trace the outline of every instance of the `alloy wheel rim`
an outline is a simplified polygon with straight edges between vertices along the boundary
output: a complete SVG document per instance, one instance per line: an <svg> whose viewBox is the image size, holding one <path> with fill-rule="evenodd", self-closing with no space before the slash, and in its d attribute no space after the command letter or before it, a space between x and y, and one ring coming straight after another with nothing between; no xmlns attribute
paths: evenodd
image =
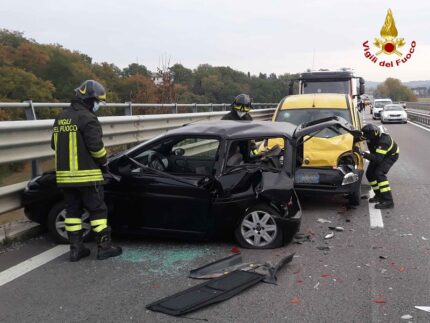
<svg viewBox="0 0 430 323"><path fill-rule="evenodd" d="M277 226L275 220L272 215L264 211L258 210L247 214L242 221L241 226L241 233L246 242L253 246L258 247L263 247L268 245L273 242L277 235Z"/></svg>
<svg viewBox="0 0 430 323"><path fill-rule="evenodd" d="M65 230L66 209L62 209L57 215L55 223L57 233L62 237L68 241L68 237L66 229ZM88 211L83 211L85 212L81 215L82 223L83 236L85 237L89 234L91 230L91 226L89 222L89 215Z"/></svg>

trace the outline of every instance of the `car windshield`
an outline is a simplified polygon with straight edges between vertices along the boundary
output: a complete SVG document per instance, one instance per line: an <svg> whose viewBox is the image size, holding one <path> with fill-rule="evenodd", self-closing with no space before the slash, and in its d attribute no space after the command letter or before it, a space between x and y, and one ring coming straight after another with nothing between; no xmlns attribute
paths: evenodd
<svg viewBox="0 0 430 323"><path fill-rule="evenodd" d="M343 118L352 124L351 116L348 109L339 109L323 108L319 109L313 108L303 108L301 109L290 109L280 110L276 117L276 122L288 122L293 124L298 125L303 123L334 116L338 116ZM319 137L328 138L347 133L345 129L338 129L326 128L321 131L314 136Z"/></svg>
<svg viewBox="0 0 430 323"><path fill-rule="evenodd" d="M324 81L322 82L307 81L303 82L303 93L307 94L308 93L334 93L349 94L350 92L350 85L349 81Z"/></svg>
<svg viewBox="0 0 430 323"><path fill-rule="evenodd" d="M404 111L403 107L399 105L388 105L384 107L384 111Z"/></svg>
<svg viewBox="0 0 430 323"><path fill-rule="evenodd" d="M387 100L385 101L375 101L375 107L378 108L383 108L385 105L393 103Z"/></svg>

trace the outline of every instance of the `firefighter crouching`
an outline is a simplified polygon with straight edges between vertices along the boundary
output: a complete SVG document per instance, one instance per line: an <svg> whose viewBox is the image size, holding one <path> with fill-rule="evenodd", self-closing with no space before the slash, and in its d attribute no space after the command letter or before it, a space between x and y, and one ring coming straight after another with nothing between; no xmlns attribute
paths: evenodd
<svg viewBox="0 0 430 323"><path fill-rule="evenodd" d="M107 222L107 209L104 199L102 168L105 168L107 163L106 152L102 139L102 128L95 114L99 107L105 104L106 92L101 84L93 80L86 80L75 91L76 97L72 100L71 105L58 115L54 122L51 146L55 150L56 178L57 185L63 190L67 214L65 221L65 226L70 244L70 261L76 261L90 254L90 250L84 246L83 241L82 219L83 209L89 212L92 229L95 233L98 246L97 259L101 260L120 255L123 250L119 247L113 246L111 240L111 230Z"/></svg>
<svg viewBox="0 0 430 323"><path fill-rule="evenodd" d="M371 203L377 203L374 208L381 209L393 208L394 204L390 185L387 178L387 174L392 166L399 159L399 147L389 134L381 133L378 127L373 124L368 124L362 128L363 136L366 140L370 153L360 151L359 149L356 149L362 156L370 161L366 172L366 176L375 194L375 196L368 200Z"/></svg>

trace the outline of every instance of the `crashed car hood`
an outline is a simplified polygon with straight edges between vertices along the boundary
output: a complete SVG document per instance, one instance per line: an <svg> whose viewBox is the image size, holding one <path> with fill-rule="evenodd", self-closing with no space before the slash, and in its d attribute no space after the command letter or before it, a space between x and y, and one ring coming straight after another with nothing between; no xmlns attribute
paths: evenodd
<svg viewBox="0 0 430 323"><path fill-rule="evenodd" d="M337 166L338 159L340 155L352 149L354 140L351 134L347 133L342 135L335 136L331 138L326 138L314 137L304 142L304 161L309 160L309 164L303 163L302 167Z"/></svg>

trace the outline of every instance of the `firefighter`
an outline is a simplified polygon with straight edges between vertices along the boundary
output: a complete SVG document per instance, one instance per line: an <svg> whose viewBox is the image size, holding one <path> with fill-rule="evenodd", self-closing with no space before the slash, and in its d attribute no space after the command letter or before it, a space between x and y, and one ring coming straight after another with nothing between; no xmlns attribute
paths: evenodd
<svg viewBox="0 0 430 323"><path fill-rule="evenodd" d="M393 208L394 204L390 185L387 178L387 174L392 166L399 159L399 147L389 134L381 133L379 128L373 124L368 124L362 128L363 136L366 140L370 153L363 152L358 149L356 151L360 153L362 156L370 161L366 172L366 176L375 194L376 195L369 200L370 203L377 203L374 208L381 209Z"/></svg>
<svg viewBox="0 0 430 323"><path fill-rule="evenodd" d="M82 221L81 217L84 208L89 212L92 229L95 233L98 247L97 254L97 259L101 260L120 255L123 250L119 247L113 246L111 240L111 230L107 222L107 209L104 199L102 168L107 168L106 150L102 140L102 129L95 113L99 108L105 104L106 92L101 84L93 80L87 80L75 89L75 98L71 100L71 105L58 115L54 122L51 146L55 150L56 178L57 185L63 189L67 215L65 221L65 226L70 244L70 261L77 261L90 254L90 250L83 245L83 238Z"/></svg>
<svg viewBox="0 0 430 323"><path fill-rule="evenodd" d="M241 94L237 96L236 96L232 104L231 105L231 111L222 117L222 120L244 120L251 121L253 120L250 114L248 113L251 111L252 107L252 101L249 95L245 94Z"/></svg>

